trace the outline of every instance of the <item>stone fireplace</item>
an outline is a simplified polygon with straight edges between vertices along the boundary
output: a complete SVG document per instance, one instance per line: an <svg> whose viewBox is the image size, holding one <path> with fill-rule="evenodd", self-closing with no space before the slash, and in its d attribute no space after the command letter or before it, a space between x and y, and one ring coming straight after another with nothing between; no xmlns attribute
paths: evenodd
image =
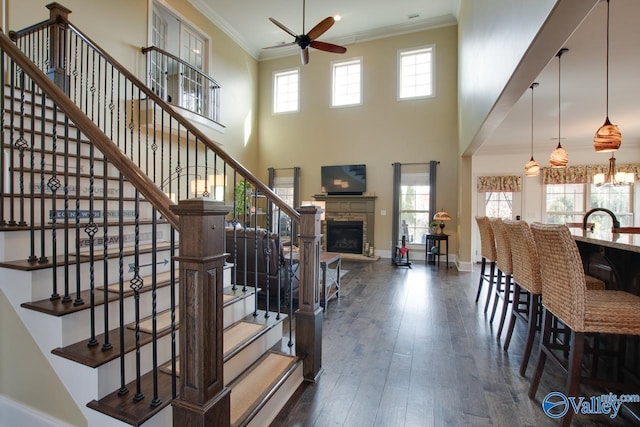
<svg viewBox="0 0 640 427"><path fill-rule="evenodd" d="M321 231L324 236L321 245L323 250L347 253L352 253L368 255L363 252L366 247L371 246L375 246L374 235L375 205L376 196L314 195L315 200L325 202L325 219L322 223ZM351 251L335 248L335 250L330 250L328 244L329 232L334 232L327 226L331 223L333 225L352 227L349 223L362 223L361 244ZM333 236L338 238L343 237L353 240L353 230L347 232L348 236L343 231L342 236L339 235ZM340 244L346 244L344 241Z"/></svg>

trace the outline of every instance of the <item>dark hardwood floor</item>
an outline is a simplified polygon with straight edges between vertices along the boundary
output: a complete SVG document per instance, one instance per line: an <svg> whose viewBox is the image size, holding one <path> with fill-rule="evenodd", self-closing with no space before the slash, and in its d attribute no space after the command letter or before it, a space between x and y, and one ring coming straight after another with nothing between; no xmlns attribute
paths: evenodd
<svg viewBox="0 0 640 427"><path fill-rule="evenodd" d="M518 374L525 337L524 324L518 323L508 354L495 339L498 317L492 326L483 311L485 290L477 306L474 301L479 272L465 273L415 262L412 269L391 266L388 259L375 262L344 261L342 267L351 271L343 278L341 300L330 300L323 322L323 373L318 384L304 385L274 421L273 426L557 426L558 422L547 417L540 406L546 393L564 390L564 373L548 361L535 401L526 394L537 357L537 340L525 379ZM638 421L623 410L613 421L605 415L576 415L573 426L623 426L638 425ZM603 392L581 389L581 396L599 396Z"/></svg>

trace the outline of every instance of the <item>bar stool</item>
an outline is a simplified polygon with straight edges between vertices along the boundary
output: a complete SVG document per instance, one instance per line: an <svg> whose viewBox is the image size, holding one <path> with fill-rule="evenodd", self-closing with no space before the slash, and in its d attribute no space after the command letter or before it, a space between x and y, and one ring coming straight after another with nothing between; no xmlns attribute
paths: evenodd
<svg viewBox="0 0 640 427"><path fill-rule="evenodd" d="M481 253L482 259L479 282L475 302L478 303L484 281L487 281L487 294L484 311L486 313L488 309L492 291L495 276L496 258L497 258L495 240L492 228L488 217L484 216L475 218L480 232L481 244ZM486 273L486 267L488 261L489 263L489 274Z"/></svg>
<svg viewBox="0 0 640 427"><path fill-rule="evenodd" d="M585 345L585 333L632 335L640 335L640 297L623 291L611 290L591 290L587 288L585 276L578 248L566 225L547 225L534 223L530 226L535 242L541 268L542 290L542 302L544 309L543 328L536 369L529 390L529 397L534 398L541 379L547 356L559 364L568 373L566 396L578 396L580 383L603 385L603 380L581 376L581 368ZM569 360L565 365L553 352L554 344L551 338L551 324L554 316L560 320L571 332ZM570 406L563 418L563 426L570 426L573 412ZM607 388L624 390L628 387L621 383L609 382Z"/></svg>
<svg viewBox="0 0 640 427"><path fill-rule="evenodd" d="M528 224L524 221L503 220L504 226L509 236L512 252L514 291L511 315L503 349L508 351L517 317L527 324L527 335L525 347L519 372L521 376L525 376L526 370L532 349L541 306L542 281L540 274L540 266L533 236ZM521 295L523 290L529 294L524 313L519 307Z"/></svg>
<svg viewBox="0 0 640 427"><path fill-rule="evenodd" d="M497 257L496 264L498 269L497 282L494 294L494 302L490 322L493 322L497 307L498 301L501 297L503 300L500 321L496 337L499 342L509 305L511 302L511 296L512 292L511 287L513 268L511 247L508 235L501 218L492 218L490 221L496 243L496 251ZM504 286L502 286L502 278L504 275Z"/></svg>

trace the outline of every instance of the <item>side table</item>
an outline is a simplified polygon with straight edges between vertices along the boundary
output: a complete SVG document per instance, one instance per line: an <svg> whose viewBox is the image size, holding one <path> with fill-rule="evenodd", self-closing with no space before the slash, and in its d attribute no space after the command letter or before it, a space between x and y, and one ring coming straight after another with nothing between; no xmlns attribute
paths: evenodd
<svg viewBox="0 0 640 427"><path fill-rule="evenodd" d="M445 241L446 268L448 268L449 261L448 260L448 241L449 235L445 234L427 234L426 239L426 262L430 264L429 256L431 255L433 258L433 263L436 264L436 256L437 258L437 264L439 269L440 264L441 246L441 242ZM435 254L431 252L432 247L437 247L438 252L439 253Z"/></svg>

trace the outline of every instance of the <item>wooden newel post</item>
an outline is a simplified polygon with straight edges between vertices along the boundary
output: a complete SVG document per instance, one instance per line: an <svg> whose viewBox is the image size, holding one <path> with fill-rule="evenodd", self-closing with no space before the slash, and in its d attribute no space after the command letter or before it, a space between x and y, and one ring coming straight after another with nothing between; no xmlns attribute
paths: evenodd
<svg viewBox="0 0 640 427"><path fill-rule="evenodd" d="M319 282L320 260L320 215L323 210L315 206L303 206L297 209L301 215L300 226L300 273L299 296L299 309L295 312L296 330L296 352L298 356L303 357L303 375L306 381L316 382L322 371L322 309L320 305L320 289Z"/></svg>
<svg viewBox="0 0 640 427"><path fill-rule="evenodd" d="M225 227L224 217L233 209L222 202L199 199L182 200L170 209L179 216L180 229L179 261L180 292L179 305L180 335L179 344L180 352L178 397L173 401L173 424L179 426L228 426L230 422L230 390L223 385L223 267L226 256L223 252Z"/></svg>
<svg viewBox="0 0 640 427"><path fill-rule="evenodd" d="M72 11L55 2L46 6L50 11L50 23L49 60L49 66L46 74L59 88L69 95L69 76L66 74L65 67L68 15Z"/></svg>

